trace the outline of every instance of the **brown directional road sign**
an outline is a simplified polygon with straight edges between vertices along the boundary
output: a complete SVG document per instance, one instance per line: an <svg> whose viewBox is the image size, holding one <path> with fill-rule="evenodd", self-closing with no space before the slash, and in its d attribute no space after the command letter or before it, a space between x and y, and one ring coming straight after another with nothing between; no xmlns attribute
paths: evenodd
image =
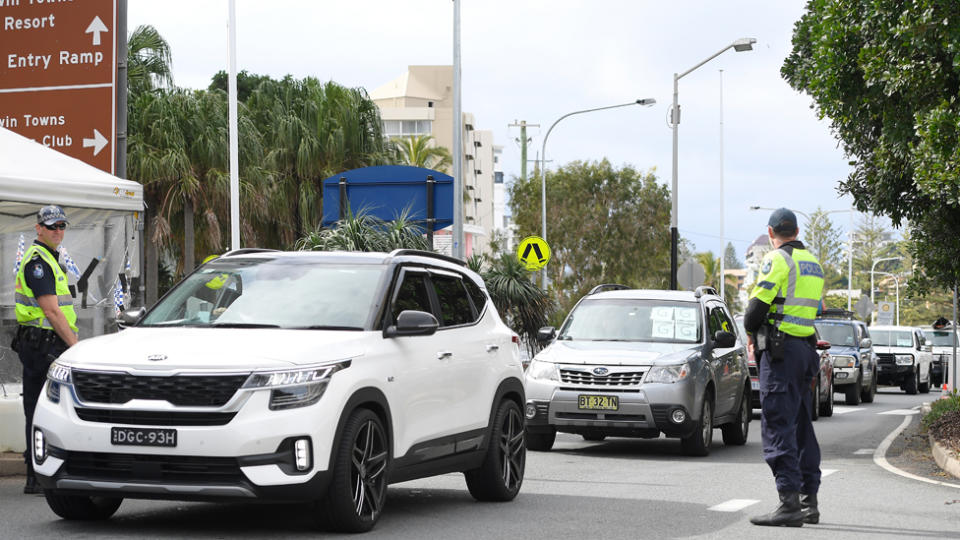
<svg viewBox="0 0 960 540"><path fill-rule="evenodd" d="M117 0L0 0L0 126L11 130L110 173L114 173L116 50Z"/></svg>

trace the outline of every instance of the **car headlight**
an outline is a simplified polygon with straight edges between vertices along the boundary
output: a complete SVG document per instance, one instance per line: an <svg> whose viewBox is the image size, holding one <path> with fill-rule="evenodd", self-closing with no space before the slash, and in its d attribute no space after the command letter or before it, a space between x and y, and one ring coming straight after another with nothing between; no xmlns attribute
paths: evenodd
<svg viewBox="0 0 960 540"><path fill-rule="evenodd" d="M537 360L533 360L528 367L527 372L528 377L539 380L546 380L558 382L560 381L558 365L554 363Z"/></svg>
<svg viewBox="0 0 960 540"><path fill-rule="evenodd" d="M689 373L689 365L685 362L684 364L664 366L655 366L651 368L644 380L645 383L675 383L686 378Z"/></svg>
<svg viewBox="0 0 960 540"><path fill-rule="evenodd" d="M834 367L839 368L850 368L855 367L856 363L856 358L852 356L840 355L833 355L833 359Z"/></svg>
<svg viewBox="0 0 960 540"><path fill-rule="evenodd" d="M912 365L914 360L912 355L906 354L896 354L895 357L895 361L897 365Z"/></svg>
<svg viewBox="0 0 960 540"><path fill-rule="evenodd" d="M247 389L271 389L271 394L269 405L269 410L280 410L306 406L316 403L322 396L333 374L350 366L350 360L333 364L328 364L295 370L264 372L255 372L250 375L242 388Z"/></svg>
<svg viewBox="0 0 960 540"><path fill-rule="evenodd" d="M58 383L67 384L71 384L71 368L56 361L54 361L50 366L48 370L47 377L50 380Z"/></svg>

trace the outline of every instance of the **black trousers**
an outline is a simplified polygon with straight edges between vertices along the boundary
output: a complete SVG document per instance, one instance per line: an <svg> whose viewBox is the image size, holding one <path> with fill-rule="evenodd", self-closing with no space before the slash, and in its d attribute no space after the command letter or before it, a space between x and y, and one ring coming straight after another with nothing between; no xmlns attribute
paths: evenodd
<svg viewBox="0 0 960 540"><path fill-rule="evenodd" d="M23 402L25 417L25 434L26 448L24 455L28 476L33 474L31 450L33 441L32 428L32 419L51 363L66 349L66 345L57 337L54 341L46 343L39 341L29 341L21 339L18 345L20 359L22 366L23 392Z"/></svg>

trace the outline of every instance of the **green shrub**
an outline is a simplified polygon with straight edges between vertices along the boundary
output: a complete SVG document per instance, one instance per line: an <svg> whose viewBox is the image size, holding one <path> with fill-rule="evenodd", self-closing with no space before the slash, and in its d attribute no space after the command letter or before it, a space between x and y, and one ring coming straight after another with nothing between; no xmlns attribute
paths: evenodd
<svg viewBox="0 0 960 540"><path fill-rule="evenodd" d="M952 411L960 411L960 394L955 388L950 396L935 401L931 403L931 412L922 418L924 427L928 428L932 425L942 416L946 413Z"/></svg>

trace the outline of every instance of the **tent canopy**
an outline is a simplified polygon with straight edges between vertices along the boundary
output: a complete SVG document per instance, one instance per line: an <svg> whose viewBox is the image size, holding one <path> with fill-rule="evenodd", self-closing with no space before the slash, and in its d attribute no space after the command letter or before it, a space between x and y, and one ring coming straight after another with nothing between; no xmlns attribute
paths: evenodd
<svg viewBox="0 0 960 540"><path fill-rule="evenodd" d="M12 201L44 205L55 204L68 207L136 211L143 211L143 191L140 183L121 179L4 128L0 128L0 201Z"/></svg>

